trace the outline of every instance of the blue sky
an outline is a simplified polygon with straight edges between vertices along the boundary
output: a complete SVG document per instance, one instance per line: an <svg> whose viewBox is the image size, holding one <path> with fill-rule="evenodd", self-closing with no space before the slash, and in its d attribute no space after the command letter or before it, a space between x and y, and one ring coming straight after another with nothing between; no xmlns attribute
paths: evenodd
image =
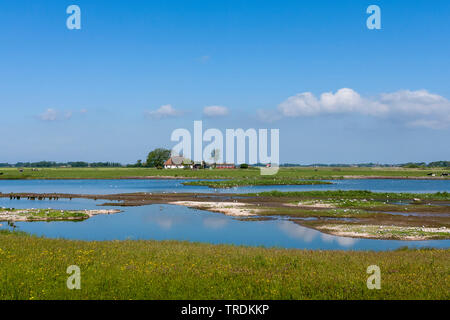
<svg viewBox="0 0 450 320"><path fill-rule="evenodd" d="M450 160L450 20L450 1L442 1L113 1L30 1L18 0L0 2L0 105L2 112L0 119L0 162L52 160L116 161L130 163L144 158L151 149L161 146L172 147L175 143L170 141L170 133L177 128L193 129L193 120L204 120L204 128L280 128L280 162L311 163L347 163L370 162L393 163L416 161ZM376 3L381 9L382 30L368 30L366 7ZM66 8L74 3L81 8L81 30L68 30Z"/></svg>

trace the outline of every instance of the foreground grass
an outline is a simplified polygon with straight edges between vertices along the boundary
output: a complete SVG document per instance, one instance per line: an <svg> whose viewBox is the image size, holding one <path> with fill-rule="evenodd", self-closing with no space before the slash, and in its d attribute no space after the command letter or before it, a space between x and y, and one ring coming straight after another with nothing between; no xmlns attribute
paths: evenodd
<svg viewBox="0 0 450 320"><path fill-rule="evenodd" d="M203 244L172 241L124 241L90 242L38 238L19 233L0 231L0 299L450 299L450 250L401 250L390 252L357 252L272 249ZM368 290L366 286L366 268L374 264L381 268L381 290ZM78 265L81 269L81 290L68 290L66 286L67 277L66 270L69 265Z"/></svg>
<svg viewBox="0 0 450 320"><path fill-rule="evenodd" d="M41 168L33 172L31 168L24 168L22 173L16 168L0 168L0 180L7 179L114 179L132 177L162 176L195 178L206 179L239 178L243 179L260 177L260 170L256 168L248 169L234 169L194 170L174 169L160 170L153 168ZM306 179L323 179L342 178L345 176L379 176L402 177L422 177L426 178L428 173L435 173L439 175L450 170L444 168L422 169L388 168L321 168L306 167L302 168L281 168L276 175L277 178Z"/></svg>

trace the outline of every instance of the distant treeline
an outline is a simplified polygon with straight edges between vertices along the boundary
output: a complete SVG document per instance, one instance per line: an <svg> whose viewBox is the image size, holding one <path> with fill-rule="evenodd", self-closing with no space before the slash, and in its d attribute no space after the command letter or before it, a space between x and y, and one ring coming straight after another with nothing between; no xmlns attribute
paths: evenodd
<svg viewBox="0 0 450 320"><path fill-rule="evenodd" d="M292 164L286 163L279 166L284 167L312 167L310 166L319 167L394 167L417 168L423 168L446 167L450 167L450 161L437 161L428 163L423 162L413 163L413 162L401 164L387 164L371 163L349 164L307 164L309 165Z"/></svg>
<svg viewBox="0 0 450 320"><path fill-rule="evenodd" d="M42 161L38 162L19 162L15 164L4 163L0 163L0 167L12 167L35 168L40 168L63 167L73 167L77 168L98 167L120 167L124 166L120 163L110 162L95 162L91 163L80 161L63 163L51 161Z"/></svg>
<svg viewBox="0 0 450 320"><path fill-rule="evenodd" d="M402 165L402 167L411 168L415 168L426 167L430 168L437 167L450 167L450 161L434 161L436 162L431 162L427 164L425 162L413 163L407 163Z"/></svg>

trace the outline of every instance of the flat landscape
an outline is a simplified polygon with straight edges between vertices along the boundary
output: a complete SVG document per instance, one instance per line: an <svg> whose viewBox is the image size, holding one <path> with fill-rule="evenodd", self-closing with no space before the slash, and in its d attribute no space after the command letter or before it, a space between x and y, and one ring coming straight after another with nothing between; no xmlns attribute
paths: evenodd
<svg viewBox="0 0 450 320"><path fill-rule="evenodd" d="M411 241L448 241L450 237L450 192L421 192L430 185L422 183L447 183L446 168L428 169L379 168L281 168L277 176L261 177L258 169L212 170L162 170L147 168L78 169L74 168L33 169L1 168L0 201L5 204L0 212L0 299L290 299L450 299L450 249L445 245L441 247L408 248ZM43 221L47 224L64 224L68 229L105 215L113 219L134 219L129 208L153 208L162 204L205 212L205 220L223 221L221 214L250 228L266 222L280 221L280 227L301 232L303 245L308 249L309 230L321 234L323 246L330 239L351 244L346 250L296 249L240 245L200 243L196 241L153 240L86 241L33 235L20 230ZM366 190L338 190L335 182L350 180L377 181L408 182L404 188L419 188L420 192L374 192ZM120 192L108 194L84 194L82 185L89 180L95 181L94 187L101 191L122 181L124 190L140 181L144 187L177 192ZM387 250L377 243L368 242L364 250L352 250L352 243L341 239L364 239L370 241L404 241L396 250ZM80 290L68 290L66 267L76 264L82 271L82 286ZM382 290L368 290L366 268L376 264L382 271ZM171 230L173 222L163 223L164 216L179 217L172 210L160 208L154 221L161 224L162 235ZM60 187L66 187L62 180L79 180L68 185L78 187L81 193L58 192ZM18 190L28 180L26 187L36 192L8 192L8 188L17 184ZM278 191L281 187L302 188L325 188L321 190L297 191ZM214 237L221 225L214 225L207 241L222 242ZM238 192L244 187L257 188L251 193ZM94 201L96 209L77 201ZM97 231L103 234L101 220L97 220ZM52 192L41 191L44 183ZM194 193L185 188L201 188ZM185 212L193 217L197 211ZM144 212L143 218L154 214ZM289 243L295 244L295 236Z"/></svg>
<svg viewBox="0 0 450 320"><path fill-rule="evenodd" d="M167 319L287 319L305 316L308 303L302 300L440 300L425 312L433 314L450 300L450 114L450 1L332 1L213 1L61 1L19 0L0 3L0 107L0 300L13 300L9 309L16 315L18 300L153 300L123 308L130 315L142 304L145 315L163 314ZM313 316L326 311L346 315L386 312L387 308L373 308L373 303L361 313L355 312L354 303L309 303ZM425 307L415 302L397 306L403 315ZM110 308L96 308L101 313L123 309L119 301ZM87 308L66 308L83 312L85 317L94 315ZM45 312L33 312L36 317L54 311L44 302Z"/></svg>

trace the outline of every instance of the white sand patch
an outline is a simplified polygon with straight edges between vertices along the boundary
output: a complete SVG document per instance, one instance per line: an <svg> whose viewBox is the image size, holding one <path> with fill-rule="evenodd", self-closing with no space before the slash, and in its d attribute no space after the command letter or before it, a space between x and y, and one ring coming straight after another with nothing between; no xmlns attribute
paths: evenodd
<svg viewBox="0 0 450 320"><path fill-rule="evenodd" d="M223 213L226 215L235 216L252 216L256 215L257 209L252 209L248 208L247 204L243 203L235 202L212 202L190 201L174 201L168 203L170 204L181 205L186 206L192 208L200 209L204 209L210 211L218 212Z"/></svg>
<svg viewBox="0 0 450 320"><path fill-rule="evenodd" d="M318 226L317 229L329 231L333 235L349 237L368 238L397 238L403 240L425 240L436 236L440 236L447 233L450 237L450 228L442 227L438 228L426 227L412 227L390 226L368 225L324 225L322 226Z"/></svg>
<svg viewBox="0 0 450 320"><path fill-rule="evenodd" d="M335 206L331 204L327 203L315 202L298 202L297 204L287 203L283 204L286 206L294 207L311 208L335 208Z"/></svg>
<svg viewBox="0 0 450 320"><path fill-rule="evenodd" d="M86 210L83 212L87 214L91 217L95 215L110 214L120 213L122 211L120 210L114 209L110 209L106 210L104 209L102 210Z"/></svg>

